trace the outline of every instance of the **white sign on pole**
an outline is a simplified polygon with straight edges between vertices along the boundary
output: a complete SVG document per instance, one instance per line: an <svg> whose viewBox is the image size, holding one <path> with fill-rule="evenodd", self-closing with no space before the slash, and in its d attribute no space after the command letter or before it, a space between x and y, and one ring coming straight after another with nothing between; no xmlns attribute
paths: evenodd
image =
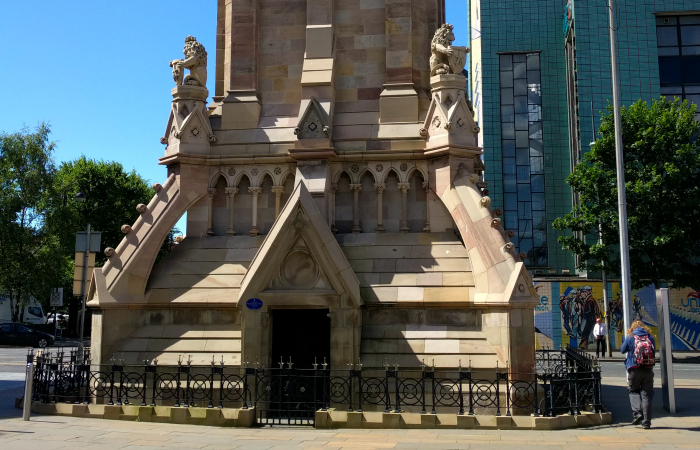
<svg viewBox="0 0 700 450"><path fill-rule="evenodd" d="M63 288L54 288L56 289L52 289L50 301L50 306L53 307L62 307L63 305Z"/></svg>

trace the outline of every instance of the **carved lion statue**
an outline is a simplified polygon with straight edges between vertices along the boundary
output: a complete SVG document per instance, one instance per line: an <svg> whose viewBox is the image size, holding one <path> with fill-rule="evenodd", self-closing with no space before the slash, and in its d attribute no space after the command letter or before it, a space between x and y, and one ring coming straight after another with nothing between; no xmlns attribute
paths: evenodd
<svg viewBox="0 0 700 450"><path fill-rule="evenodd" d="M207 53L203 45L197 41L195 37L188 35L185 39L185 45L183 51L186 59L179 59L171 61L170 65L173 69L173 78L177 86L184 85L201 86L206 88L207 74ZM184 77L184 69L189 69L190 73Z"/></svg>
<svg viewBox="0 0 700 450"><path fill-rule="evenodd" d="M430 76L452 73L449 62L449 58L453 52L452 48L450 47L455 38L453 31L453 25L448 24L444 24L439 28L437 29L431 43Z"/></svg>

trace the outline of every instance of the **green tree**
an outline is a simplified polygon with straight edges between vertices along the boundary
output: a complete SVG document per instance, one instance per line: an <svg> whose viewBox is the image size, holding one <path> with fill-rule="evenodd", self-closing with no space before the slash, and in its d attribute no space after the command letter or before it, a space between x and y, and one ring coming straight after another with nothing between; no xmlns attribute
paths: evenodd
<svg viewBox="0 0 700 450"><path fill-rule="evenodd" d="M106 260L103 250L107 247L116 248L124 236L120 229L123 224L133 224L140 214L136 210L137 203L148 203L154 194L147 181L134 171L126 172L119 162L98 161L89 159L84 156L76 160L62 163L57 172L51 194L47 199L47 208L49 212L47 223L52 233L59 237L61 244L61 251L66 257L74 255L76 231L85 230L90 222L92 230L102 231L102 244L96 256L96 265L101 266ZM80 203L75 200L75 195L81 191L85 196L85 203Z"/></svg>
<svg viewBox="0 0 700 450"><path fill-rule="evenodd" d="M47 219L47 226L51 233L57 237L61 247L61 253L68 263L68 276L61 285L65 292L72 292L72 282L74 263L75 237L76 231L87 229L87 223L91 223L91 229L102 233L101 246L96 255L96 267L102 266L107 259L103 252L106 247L116 248L124 237L120 227L125 224L132 225L140 215L135 206L141 203L148 204L154 194L147 181L134 171L127 172L120 163L89 159L84 156L73 161L65 162L58 169L50 194L46 199ZM177 229L173 229L161 247L159 258L165 255L172 247ZM75 195L81 191L85 196L85 203L76 202Z"/></svg>
<svg viewBox="0 0 700 450"><path fill-rule="evenodd" d="M42 202L51 187L55 176L55 168L52 157L55 144L49 140L50 129L48 125L41 123L33 133L26 129L13 134L0 133L0 184L2 188L0 192L0 286L10 294L12 309L12 320L17 321L19 317L20 306L32 295L40 298L42 284L59 276L60 256L58 250L59 243L56 237L47 232L45 225L46 211Z"/></svg>
<svg viewBox="0 0 700 450"><path fill-rule="evenodd" d="M638 288L652 282L657 286L663 281L674 281L677 286L697 286L700 249L700 144L697 140L699 125L694 118L695 106L679 100L669 101L662 97L648 104L640 100L631 106L621 108L621 124L624 153L631 275L633 288ZM580 257L579 268L598 272L604 263L607 271L620 275L618 211L613 109L609 106L607 115L603 116L599 132L600 137L566 181L578 195L579 200L570 213L554 222L554 229L572 231L573 235L558 238L562 246Z"/></svg>

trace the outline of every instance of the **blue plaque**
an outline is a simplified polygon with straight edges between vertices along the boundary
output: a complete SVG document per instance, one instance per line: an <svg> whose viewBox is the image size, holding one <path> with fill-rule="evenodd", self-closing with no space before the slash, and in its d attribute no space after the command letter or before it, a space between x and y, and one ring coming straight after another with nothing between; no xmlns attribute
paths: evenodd
<svg viewBox="0 0 700 450"><path fill-rule="evenodd" d="M255 310L260 309L263 305L263 301L257 298L252 298L248 300L247 299L246 305L248 309Z"/></svg>

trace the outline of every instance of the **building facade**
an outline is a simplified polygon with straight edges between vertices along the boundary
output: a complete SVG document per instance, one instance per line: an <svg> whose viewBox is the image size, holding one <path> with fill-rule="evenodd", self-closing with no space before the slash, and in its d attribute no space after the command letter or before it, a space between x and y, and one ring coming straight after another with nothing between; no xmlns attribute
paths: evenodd
<svg viewBox="0 0 700 450"><path fill-rule="evenodd" d="M595 274L576 273L574 255L562 250L556 241L561 232L552 229L552 222L570 211L574 197L565 180L596 138L595 131L600 124L601 114L612 101L611 63L607 1L558 0L492 1L470 0L469 5L471 54L470 87L476 119L483 131L480 145L490 150L483 156L487 169L484 174L494 205L504 210L504 225L518 250L527 254L526 262L534 277L541 301L535 311L539 345L561 346L569 343L586 348L596 315L602 315L602 284ZM616 22L621 103L627 106L641 99L648 101L664 96L683 98L700 105L700 1L660 0L616 0ZM700 320L696 290L684 288L673 293L671 323L674 350L697 350ZM655 331L656 309L652 286L634 292L636 314ZM619 289L617 281L606 286L614 323ZM616 323L611 331L614 346L620 343L621 329ZM580 277L560 278L568 274Z"/></svg>
<svg viewBox="0 0 700 450"><path fill-rule="evenodd" d="M476 369L507 368L516 373L532 373L534 361L534 329L532 309L539 301L521 257L507 238L482 183L482 152L462 73L468 49L449 45L454 39L451 26L444 25L444 3L436 0L373 1L287 0L219 1L214 95L208 106L206 50L191 37L186 38L185 59L172 61L174 80L172 109L161 142L167 146L159 163L167 167L169 176L148 205L139 205L140 219L122 228L125 238L116 249L107 249L108 263L94 271L89 298L93 309L92 358L103 363L115 355L128 363L157 359L161 365L178 362L277 365L280 361L304 368L326 361L334 368L347 368L348 364L453 367L470 365ZM171 227L187 211L187 236L164 260L153 266L157 251Z"/></svg>
<svg viewBox="0 0 700 450"><path fill-rule="evenodd" d="M487 168L485 175L494 204L504 209L504 227L513 232L513 241L520 252L528 253L527 266L537 276L575 272L575 257L557 244L559 233L551 227L552 221L571 211L573 195L565 180L594 140L601 114L612 100L612 90L607 1L560 0L555 2L536 0L498 2L471 0L469 6L472 51L470 87L477 120L483 131L484 162ZM615 1L621 102L628 105L640 99L651 100L661 95L676 96L698 103L700 88L700 46L700 1L645 1L621 0Z"/></svg>

